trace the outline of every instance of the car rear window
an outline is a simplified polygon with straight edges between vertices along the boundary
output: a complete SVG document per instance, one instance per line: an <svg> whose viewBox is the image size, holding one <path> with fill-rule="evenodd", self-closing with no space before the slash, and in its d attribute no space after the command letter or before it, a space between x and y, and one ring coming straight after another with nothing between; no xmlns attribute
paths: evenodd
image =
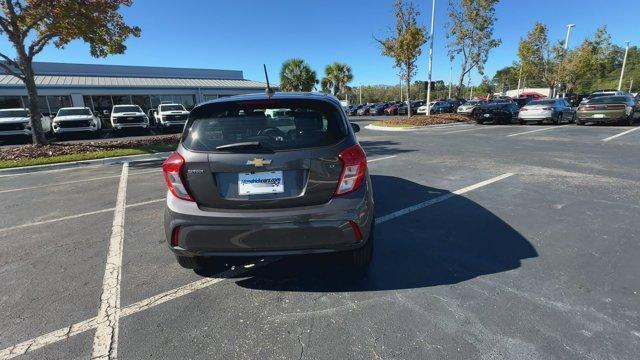
<svg viewBox="0 0 640 360"><path fill-rule="evenodd" d="M222 146L250 142L260 143L260 148L268 151L289 150L333 145L345 138L348 133L342 114L338 107L324 101L295 99L291 100L279 99L269 100L227 101L216 103L210 103L196 108L191 114L182 137L183 146L193 151L229 151L215 148Z"/></svg>
<svg viewBox="0 0 640 360"><path fill-rule="evenodd" d="M598 103L626 103L628 99L626 96L604 96L600 97L594 98L588 101L589 104Z"/></svg>
<svg viewBox="0 0 640 360"><path fill-rule="evenodd" d="M536 101L532 101L527 104L528 106L533 105L553 105L555 104L555 100L534 100Z"/></svg>

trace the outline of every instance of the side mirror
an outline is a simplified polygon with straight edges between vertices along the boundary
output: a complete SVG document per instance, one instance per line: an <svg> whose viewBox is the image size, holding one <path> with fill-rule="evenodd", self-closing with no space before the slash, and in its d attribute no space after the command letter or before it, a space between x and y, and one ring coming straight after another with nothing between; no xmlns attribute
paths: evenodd
<svg viewBox="0 0 640 360"><path fill-rule="evenodd" d="M354 132L356 133L360 131L360 126L358 124L354 123L350 123L351 126Z"/></svg>

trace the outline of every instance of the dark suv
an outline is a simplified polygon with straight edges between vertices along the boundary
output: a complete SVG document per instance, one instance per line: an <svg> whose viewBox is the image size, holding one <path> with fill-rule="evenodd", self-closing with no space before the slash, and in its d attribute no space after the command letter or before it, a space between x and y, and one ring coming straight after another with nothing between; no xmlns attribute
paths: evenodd
<svg viewBox="0 0 640 360"><path fill-rule="evenodd" d="M162 165L168 189L164 220L166 238L180 265L187 268L198 268L202 257L287 255L347 251L353 264L364 270L372 259L374 222L372 187L367 168L367 159L354 134L358 127L350 124L339 102L331 97L313 94L277 93L270 98L265 95L248 95L223 98L197 106L190 114L178 148Z"/></svg>

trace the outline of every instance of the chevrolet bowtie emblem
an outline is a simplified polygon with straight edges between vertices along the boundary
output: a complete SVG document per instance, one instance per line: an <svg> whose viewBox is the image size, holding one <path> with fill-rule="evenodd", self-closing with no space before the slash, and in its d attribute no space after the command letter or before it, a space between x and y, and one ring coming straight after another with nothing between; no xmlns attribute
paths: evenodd
<svg viewBox="0 0 640 360"><path fill-rule="evenodd" d="M268 159L259 158L255 158L252 160L247 160L246 165L253 165L256 167L262 167L262 166L271 164L272 160Z"/></svg>

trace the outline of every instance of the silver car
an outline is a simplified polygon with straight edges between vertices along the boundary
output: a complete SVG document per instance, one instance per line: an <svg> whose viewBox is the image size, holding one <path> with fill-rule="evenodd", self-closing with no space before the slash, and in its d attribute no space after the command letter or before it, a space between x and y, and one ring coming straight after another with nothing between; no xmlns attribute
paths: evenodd
<svg viewBox="0 0 640 360"><path fill-rule="evenodd" d="M564 122L571 123L575 121L575 111L565 99L559 98L561 99L553 99L535 100L530 102L521 108L519 112L518 117L520 124L524 125L532 122L541 124L545 122L550 122L556 124L560 124Z"/></svg>
<svg viewBox="0 0 640 360"><path fill-rule="evenodd" d="M191 111L178 148L163 164L163 173L168 188L164 221L166 239L179 264L187 269L201 267L203 257L285 255L336 252L347 252L350 260L357 268L366 269L372 258L374 221L372 187L367 168L366 155L354 136L359 126L350 124L339 102L333 98L317 94L277 93L271 97L262 94L228 97L201 104Z"/></svg>
<svg viewBox="0 0 640 360"><path fill-rule="evenodd" d="M484 100L470 100L465 103L459 106L456 110L457 113L462 114L471 115L476 107L480 106L486 103L486 101Z"/></svg>

